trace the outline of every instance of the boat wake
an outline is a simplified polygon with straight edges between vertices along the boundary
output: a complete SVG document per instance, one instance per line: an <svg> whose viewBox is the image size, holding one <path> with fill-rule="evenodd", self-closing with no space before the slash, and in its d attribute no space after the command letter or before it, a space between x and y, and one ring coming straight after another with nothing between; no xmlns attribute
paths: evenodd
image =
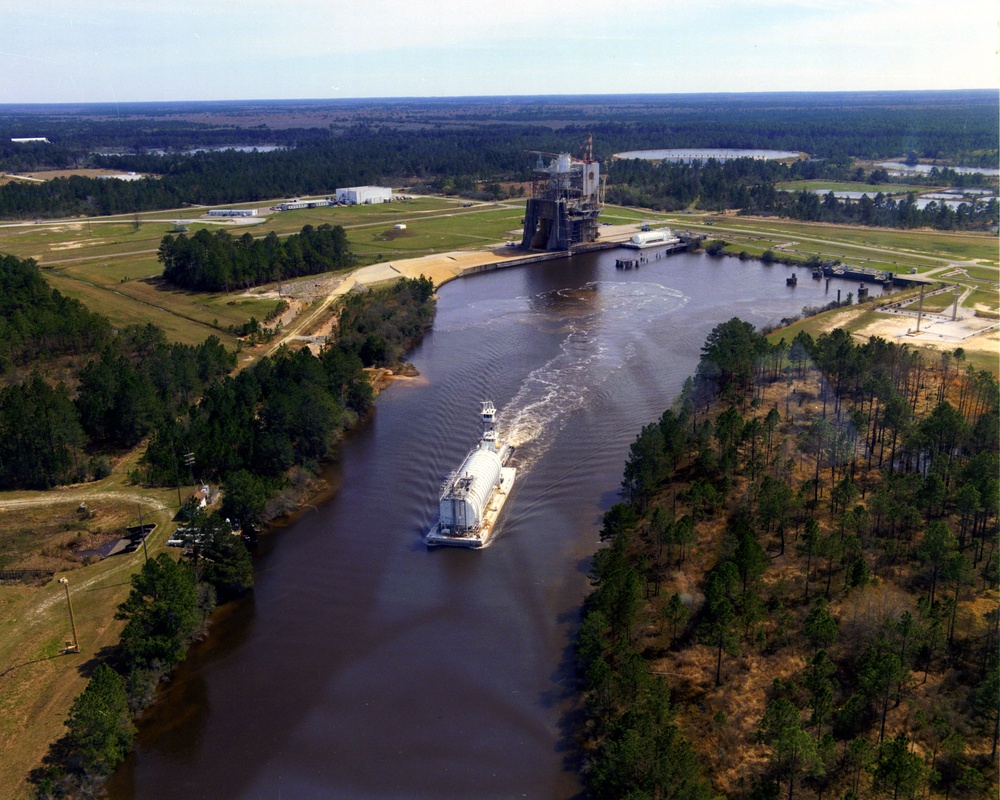
<svg viewBox="0 0 1000 800"><path fill-rule="evenodd" d="M653 283L622 282L595 282L577 290L561 290L542 297L538 313L551 314L553 306L561 312L567 332L557 355L543 366L530 373L514 396L498 415L498 433L503 440L517 448L519 470L527 470L545 453L555 436L566 425L570 414L584 406L589 397L633 357L636 345L649 323L682 307L688 300L681 292Z"/></svg>

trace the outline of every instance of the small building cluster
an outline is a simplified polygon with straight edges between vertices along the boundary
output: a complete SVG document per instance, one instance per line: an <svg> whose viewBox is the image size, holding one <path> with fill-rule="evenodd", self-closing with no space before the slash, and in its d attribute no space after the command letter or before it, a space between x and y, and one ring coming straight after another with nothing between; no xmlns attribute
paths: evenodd
<svg viewBox="0 0 1000 800"><path fill-rule="evenodd" d="M107 180L117 180L129 182L145 179L146 175L132 171L124 173L101 175L97 176L98 179Z"/></svg>
<svg viewBox="0 0 1000 800"><path fill-rule="evenodd" d="M207 212L207 216L216 217L250 217L257 216L258 212L257 209L212 209Z"/></svg>
<svg viewBox="0 0 1000 800"><path fill-rule="evenodd" d="M275 210L284 211L330 206L335 204L331 198L324 199L302 200L296 199L280 203L274 207Z"/></svg>
<svg viewBox="0 0 1000 800"><path fill-rule="evenodd" d="M393 200L392 189L388 187L370 186L338 188L333 196L317 199L293 199L279 203L270 210L284 211L341 205L373 204L390 202Z"/></svg>

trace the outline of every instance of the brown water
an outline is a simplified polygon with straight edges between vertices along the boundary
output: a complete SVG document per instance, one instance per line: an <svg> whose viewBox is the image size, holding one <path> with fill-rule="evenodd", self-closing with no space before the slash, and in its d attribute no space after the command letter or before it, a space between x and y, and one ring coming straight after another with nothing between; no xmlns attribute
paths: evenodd
<svg viewBox="0 0 1000 800"><path fill-rule="evenodd" d="M196 647L142 723L136 751L111 781L112 798L565 798L581 792L572 745L578 708L569 642L587 586L586 576L603 512L615 501L629 445L642 425L658 417L693 370L706 335L715 324L737 315L759 326L829 299L821 281L801 280L796 288L785 287L786 268L685 254L655 259L637 271L617 271L613 251L476 276L443 286L435 326L411 357L422 379L395 385L378 397L375 414L340 447L339 492L331 501L268 538L252 598L222 613L208 641ZM518 443L519 478L491 546L481 552L425 548L420 537L434 519L439 485L479 435L478 410L482 398L497 403L500 434Z"/></svg>

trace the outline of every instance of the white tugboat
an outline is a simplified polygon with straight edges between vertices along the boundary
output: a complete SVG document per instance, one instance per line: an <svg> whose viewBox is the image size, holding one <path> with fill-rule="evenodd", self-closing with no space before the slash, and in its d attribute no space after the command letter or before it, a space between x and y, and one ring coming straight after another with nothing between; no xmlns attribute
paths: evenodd
<svg viewBox="0 0 1000 800"><path fill-rule="evenodd" d="M507 465L515 449L497 440L495 425L496 409L491 401L482 402L481 413L483 432L479 443L466 457L460 468L449 476L441 490L438 520L425 537L425 543L430 546L441 545L479 549L487 544L495 529L497 518L512 489L517 469Z"/></svg>

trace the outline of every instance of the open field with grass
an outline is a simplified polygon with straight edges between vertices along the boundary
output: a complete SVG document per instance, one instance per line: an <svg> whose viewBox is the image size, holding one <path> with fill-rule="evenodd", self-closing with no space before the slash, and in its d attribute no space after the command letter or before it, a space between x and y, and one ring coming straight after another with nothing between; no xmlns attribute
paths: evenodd
<svg viewBox="0 0 1000 800"><path fill-rule="evenodd" d="M0 251L36 259L53 286L109 317L118 326L151 322L163 328L171 338L188 343L201 343L208 335L216 334L229 346L235 346L235 340L227 331L230 325L241 325L254 316L260 321L274 308L275 300L251 297L241 292L211 295L178 290L156 279L162 270L155 254L164 235L174 230L176 220L183 220L190 234L201 228L262 237L273 231L280 236L299 232L304 225L343 224L363 264L396 257L403 258L462 248L476 248L510 239L506 231L520 226L521 209L480 203L467 208L462 201L427 197L379 205L341 206L274 212L251 225L223 221L209 222L202 218L203 208L137 215L0 226ZM232 207L268 207L278 202L238 204ZM407 223L407 231L393 231L394 224Z"/></svg>
<svg viewBox="0 0 1000 800"><path fill-rule="evenodd" d="M388 223L357 225L347 229L352 248L363 261L379 261L395 258L406 258L458 249L477 249L520 237L512 233L521 229L522 209L492 206L471 214L469 209L462 209L460 223L451 215L436 215L408 221L406 230L396 230Z"/></svg>
<svg viewBox="0 0 1000 800"><path fill-rule="evenodd" d="M941 266L953 261L975 261L981 265L1000 266L997 235L975 232L953 232L867 228L760 218L715 215L710 226L704 217L676 213L653 215L645 218L662 220L681 229L690 229L717 239L738 236L749 237L759 243L777 246L794 242L794 246L819 250L829 257L840 257L854 261L879 258L901 267ZM993 270L994 280L999 272Z"/></svg>
<svg viewBox="0 0 1000 800"><path fill-rule="evenodd" d="M876 184L860 182L819 180L802 180L776 183L775 187L780 190L793 191L805 190L815 192L859 192L866 193L873 198L880 192L888 195L903 194L911 192L921 193L934 191L936 187L926 186L917 186L906 184Z"/></svg>
<svg viewBox="0 0 1000 800"><path fill-rule="evenodd" d="M121 471L102 481L45 492L0 492L0 552L5 553L6 567L35 567L53 570L68 580L81 653L64 652L72 635L64 586L53 580L40 584L0 583L0 761L0 797L10 800L31 796L24 778L43 758L49 743L60 736L71 700L82 691L103 650L116 645L122 622L113 619L116 606L128 596L130 575L141 567L144 557L141 547L135 554L114 556L86 567L72 555L76 548L119 537L127 525L138 524L138 502L142 504L143 522L157 525L147 544L150 556L164 549L164 543L175 527L171 520L177 509L176 489L146 490L126 484L122 474L133 465L137 454L130 454L116 468ZM82 499L95 514L89 520L76 511Z"/></svg>
<svg viewBox="0 0 1000 800"><path fill-rule="evenodd" d="M973 307L982 306L994 311L1000 309L1000 296L996 290L986 289L975 289L967 299L966 305Z"/></svg>
<svg viewBox="0 0 1000 800"><path fill-rule="evenodd" d="M956 275L961 276L963 272L969 278L983 282L995 282L998 278L998 269L991 267L983 267L979 266L963 265L955 271ZM943 277L949 273L942 273Z"/></svg>

